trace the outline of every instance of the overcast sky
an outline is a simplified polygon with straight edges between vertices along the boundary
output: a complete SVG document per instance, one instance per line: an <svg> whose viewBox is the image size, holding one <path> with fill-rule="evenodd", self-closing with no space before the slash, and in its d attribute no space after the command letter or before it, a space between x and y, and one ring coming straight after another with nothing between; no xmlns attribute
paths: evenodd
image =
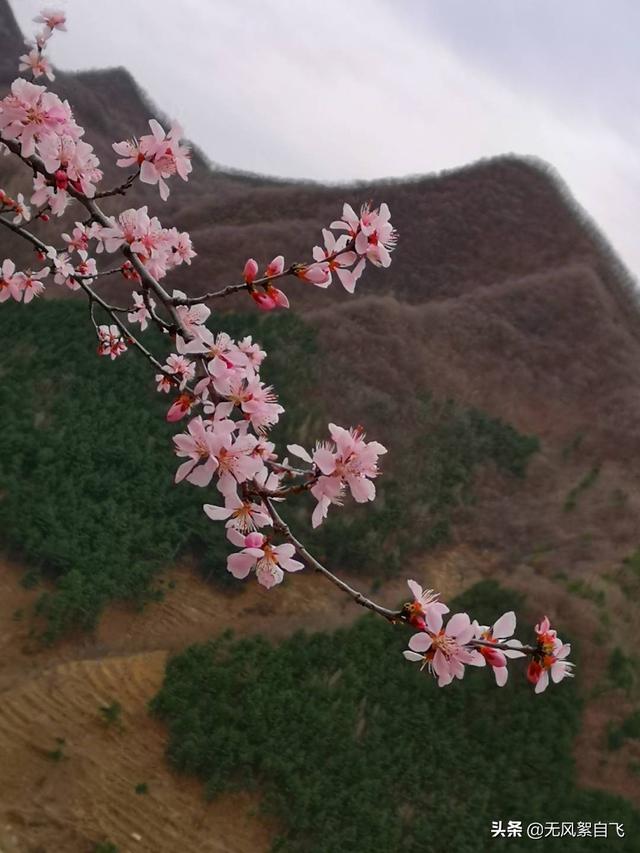
<svg viewBox="0 0 640 853"><path fill-rule="evenodd" d="M640 273L640 245L637 237L640 212L640 3L635 0L179 0L65 0L10 0L23 31L32 32L31 18L44 4L67 10L69 33L56 34L49 53L56 64L67 70L124 64L163 111L182 122L188 136L217 163L269 174L335 181L434 172L505 152L537 155L555 166L580 202L603 229L637 277Z"/></svg>

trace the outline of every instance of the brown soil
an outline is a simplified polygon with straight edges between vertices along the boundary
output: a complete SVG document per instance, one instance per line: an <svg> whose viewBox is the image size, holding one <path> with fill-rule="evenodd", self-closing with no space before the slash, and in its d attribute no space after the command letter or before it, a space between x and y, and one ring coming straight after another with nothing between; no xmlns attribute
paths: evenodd
<svg viewBox="0 0 640 853"><path fill-rule="evenodd" d="M39 648L29 634L32 621L26 616L37 594L20 588L18 567L4 565L0 579L0 852L12 853L88 853L95 842L110 839L123 852L178 853L188 850L216 853L257 853L268 850L278 827L261 813L256 794L224 794L207 804L200 783L172 772L164 759L166 732L147 712L147 703L160 687L168 654L232 628L240 634L260 633L276 639L302 627L312 630L329 629L349 623L363 612L318 576L300 575L272 594L255 584L246 584L238 594L223 593L202 581L187 566L171 571L165 578L176 582L164 601L139 613L116 605L107 612L94 636L78 635L47 649ZM416 577L427 575L451 597L469 581L468 556L462 549L442 559L415 566ZM99 709L117 701L122 706L121 725L107 725ZM397 581L380 591L380 596L391 602L404 598L403 584ZM135 794L138 783L148 784L148 794ZM26 615L19 620L13 616L20 609Z"/></svg>

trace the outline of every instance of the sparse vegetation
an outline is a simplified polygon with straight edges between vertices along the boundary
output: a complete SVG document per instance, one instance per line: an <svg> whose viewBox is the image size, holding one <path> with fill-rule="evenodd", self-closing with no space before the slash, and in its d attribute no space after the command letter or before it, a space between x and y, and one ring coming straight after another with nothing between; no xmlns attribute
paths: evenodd
<svg viewBox="0 0 640 853"><path fill-rule="evenodd" d="M562 460L566 461L576 454L581 446L584 439L584 432L579 432L568 442L562 447L561 454Z"/></svg>
<svg viewBox="0 0 640 853"><path fill-rule="evenodd" d="M122 728L122 706L116 699L107 705L101 706L99 710L105 725L109 727Z"/></svg>
<svg viewBox="0 0 640 853"><path fill-rule="evenodd" d="M607 731L607 739L609 749L614 750L621 748L626 740L631 739L640 739L640 709L632 713L624 719L620 725L616 725L610 721Z"/></svg>
<svg viewBox="0 0 640 853"><path fill-rule="evenodd" d="M608 664L608 678L613 686L630 692L636 683L640 668L637 659L630 657L619 647L615 647L610 656Z"/></svg>
<svg viewBox="0 0 640 853"><path fill-rule="evenodd" d="M92 849L92 853L119 853L120 848L112 842L107 840L105 841L97 842Z"/></svg>
<svg viewBox="0 0 640 853"><path fill-rule="evenodd" d="M149 789L148 788L148 783L144 782L136 784L134 789L136 794L141 795L147 794Z"/></svg>
<svg viewBox="0 0 640 853"><path fill-rule="evenodd" d="M285 853L364 850L379 853L401 849L411 853L429 849L473 853L493 850L487 819L549 820L549 814L561 813L566 820L582 820L586 814L623 822L630 838L640 830L640 815L620 798L576 787L572 754L573 739L579 727L581 704L573 683L545 692L543 711L516 666L505 689L497 689L488 671L469 672L463 682L440 691L431 677L403 664L401 653L408 635L366 615L352 627L332 634L296 635L275 648L260 637L236 642L227 636L209 644L193 647L169 662L163 687L151 707L169 726L168 759L176 769L201 777L210 798L225 789L259 786L265 809L276 816L283 830L272 849ZM482 582L452 604L453 611L470 609L482 619L522 604L492 582ZM590 851L593 841L572 838L572 850ZM540 784L553 772L553 784ZM530 849L525 839L517 849Z"/></svg>
<svg viewBox="0 0 640 853"><path fill-rule="evenodd" d="M574 510L581 495L593 485L599 477L600 471L600 466L596 465L583 477L575 487L571 489L565 501L563 509L567 512Z"/></svg>
<svg viewBox="0 0 640 853"><path fill-rule="evenodd" d="M65 738L56 737L55 739L57 744L56 748L48 751L46 754L49 759L55 763L59 763L65 757L63 749L65 745Z"/></svg>
<svg viewBox="0 0 640 853"><path fill-rule="evenodd" d="M566 581L566 587L569 591L582 598L593 602L600 608L604 607L606 599L604 591L593 587L580 579Z"/></svg>

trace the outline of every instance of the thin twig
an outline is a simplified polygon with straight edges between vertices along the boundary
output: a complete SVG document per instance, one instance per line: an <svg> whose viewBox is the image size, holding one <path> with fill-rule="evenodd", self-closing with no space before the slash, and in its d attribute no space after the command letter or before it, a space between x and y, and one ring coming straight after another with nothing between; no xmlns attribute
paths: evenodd
<svg viewBox="0 0 640 853"><path fill-rule="evenodd" d="M324 575L328 580L352 597L356 603L382 616L392 623L407 621L402 611L393 611L378 604L350 586L331 572L309 553L300 541L293 535L288 526L278 514L271 499L267 497L265 500L274 524L274 529L284 537L289 543L293 545L298 553L310 567Z"/></svg>
<svg viewBox="0 0 640 853"><path fill-rule="evenodd" d="M125 195L127 191L133 184L140 173L140 167L138 170L130 175L125 181L124 183L110 190L97 192L94 197L97 198L103 198L118 195Z"/></svg>

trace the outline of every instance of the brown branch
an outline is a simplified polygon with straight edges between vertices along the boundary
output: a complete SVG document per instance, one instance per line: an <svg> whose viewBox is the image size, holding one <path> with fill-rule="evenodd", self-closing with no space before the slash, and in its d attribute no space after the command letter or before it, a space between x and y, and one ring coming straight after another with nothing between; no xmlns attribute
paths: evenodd
<svg viewBox="0 0 640 853"><path fill-rule="evenodd" d="M317 264L330 262L346 252L353 251L355 241L351 240L344 248L329 255L321 261L313 261L308 264L294 263L280 273L255 279L250 283L245 282L241 284L229 285L220 290L211 292L195 297L188 297L173 299L173 305L190 305L202 303L211 299L222 298L242 290L251 291L254 287L265 286L279 279L291 276L299 277L300 272L310 266Z"/></svg>
<svg viewBox="0 0 640 853"><path fill-rule="evenodd" d="M140 173L140 167L138 170L130 175L122 184L110 190L95 193L94 198L103 198L118 195L125 195L127 191L133 184Z"/></svg>
<svg viewBox="0 0 640 853"><path fill-rule="evenodd" d="M46 254L51 247L40 240L25 228L16 224L2 216L0 216L0 223L18 235L30 242L36 248Z"/></svg>
<svg viewBox="0 0 640 853"><path fill-rule="evenodd" d="M394 611L381 606L350 586L330 571L308 552L301 542L293 535L288 526L278 514L270 498L266 497L265 499L273 522L274 529L284 537L288 542L294 546L297 552L309 566L323 575L332 583L345 592L358 604L382 616L392 623L404 622L406 619L402 611Z"/></svg>

